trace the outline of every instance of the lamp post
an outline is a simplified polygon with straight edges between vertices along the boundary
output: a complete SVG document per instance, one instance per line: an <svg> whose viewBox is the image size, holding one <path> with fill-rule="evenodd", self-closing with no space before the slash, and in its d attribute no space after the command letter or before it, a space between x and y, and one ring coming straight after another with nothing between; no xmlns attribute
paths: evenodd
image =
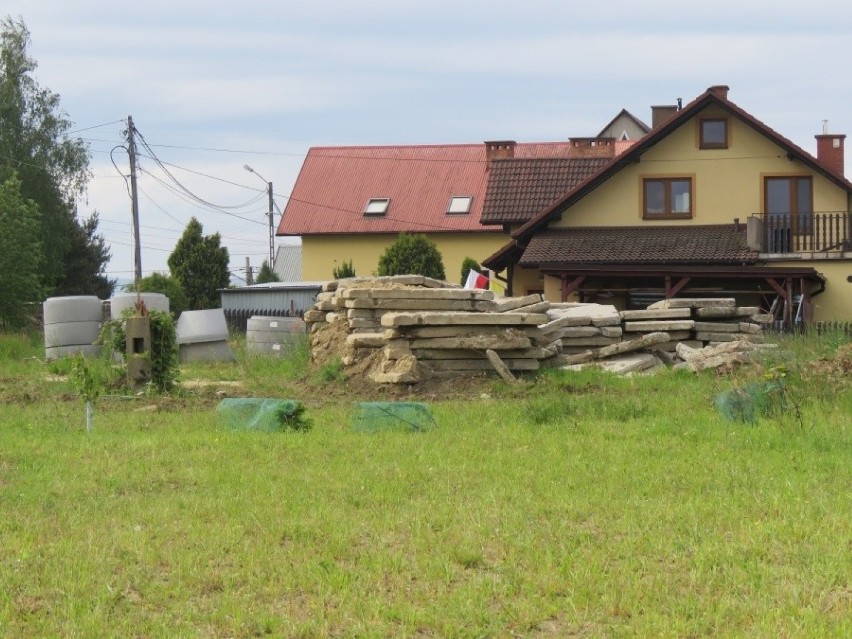
<svg viewBox="0 0 852 639"><path fill-rule="evenodd" d="M273 196L273 183L264 178L250 166L248 164L244 164L243 168L249 172L255 174L267 184L268 198L268 215L269 237L269 268L272 269L274 262L274 230L273 209L274 205Z"/></svg>

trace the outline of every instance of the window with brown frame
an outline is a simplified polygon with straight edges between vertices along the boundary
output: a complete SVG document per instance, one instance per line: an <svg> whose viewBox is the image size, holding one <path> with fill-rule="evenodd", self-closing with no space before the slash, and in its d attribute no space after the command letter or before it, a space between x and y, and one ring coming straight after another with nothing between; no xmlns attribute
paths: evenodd
<svg viewBox="0 0 852 639"><path fill-rule="evenodd" d="M692 179L685 177L677 177L675 178L644 178L643 183L643 219L687 219L692 217Z"/></svg>
<svg viewBox="0 0 852 639"><path fill-rule="evenodd" d="M704 149L725 149L729 147L728 132L728 120L725 118L704 118L699 120L699 148Z"/></svg>

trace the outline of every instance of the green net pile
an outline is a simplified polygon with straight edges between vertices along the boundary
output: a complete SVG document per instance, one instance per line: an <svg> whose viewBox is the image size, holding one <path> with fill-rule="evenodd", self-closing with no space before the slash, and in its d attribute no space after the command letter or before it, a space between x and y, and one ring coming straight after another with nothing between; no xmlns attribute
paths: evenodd
<svg viewBox="0 0 852 639"><path fill-rule="evenodd" d="M764 382L755 382L740 388L734 388L714 396L714 404L718 412L729 421L754 424L758 416L765 416L776 412L783 411L786 405L783 384L779 381L768 381Z"/></svg>
<svg viewBox="0 0 852 639"><path fill-rule="evenodd" d="M265 398L228 398L221 401L217 407L217 417L225 426L233 430L242 430L267 432L288 431L298 431L311 430L311 420L306 417L304 405L300 401Z"/></svg>
<svg viewBox="0 0 852 639"><path fill-rule="evenodd" d="M361 402L352 413L352 429L358 432L395 431L408 432L426 432L432 430L436 425L430 410L427 404L415 402Z"/></svg>

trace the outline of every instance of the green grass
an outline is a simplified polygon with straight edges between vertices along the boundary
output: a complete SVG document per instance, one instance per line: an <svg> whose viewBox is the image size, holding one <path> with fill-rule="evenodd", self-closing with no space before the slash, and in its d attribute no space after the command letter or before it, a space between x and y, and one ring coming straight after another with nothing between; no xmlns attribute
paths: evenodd
<svg viewBox="0 0 852 639"><path fill-rule="evenodd" d="M727 422L712 407L715 394L760 374L759 370L727 377L679 374L621 379L598 373L550 372L516 387L489 380L468 400L429 400L438 427L428 433L354 432L349 423L358 395L340 396L340 379L323 383L307 372L307 361L239 357L237 364L186 368L182 379L242 380L252 395L308 399L312 431L276 434L229 431L216 421L214 391L185 391L166 399L115 394L98 400L93 433L86 434L83 406L62 381L45 382L46 367L20 361L38 347L16 347L13 338L1 338L0 395L7 401L0 418L0 629L3 636L561 637L660 636L838 637L852 634L851 390L848 383L817 393L825 381L803 364L825 344L785 344L791 389L797 393L805 425L784 414L747 424ZM13 386L38 394L27 400Z"/></svg>

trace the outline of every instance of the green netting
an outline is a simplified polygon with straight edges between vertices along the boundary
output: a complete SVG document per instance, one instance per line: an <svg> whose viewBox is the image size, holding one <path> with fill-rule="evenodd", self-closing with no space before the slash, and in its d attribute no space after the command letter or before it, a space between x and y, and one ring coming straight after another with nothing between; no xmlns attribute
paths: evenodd
<svg viewBox="0 0 852 639"><path fill-rule="evenodd" d="M266 398L228 398L221 401L217 407L217 418L230 429L269 432L285 431L290 430L299 431L310 430L312 421L305 416L305 407L301 402L294 400L285 400Z"/></svg>
<svg viewBox="0 0 852 639"><path fill-rule="evenodd" d="M414 402L363 402L358 404L352 415L352 429L359 432L393 431L414 432L427 432L436 426L435 421L427 404Z"/></svg>
<svg viewBox="0 0 852 639"><path fill-rule="evenodd" d="M784 389L781 382L775 381L755 382L747 385L742 388L735 388L719 394L714 397L714 404L718 412L731 422L755 423L758 416L763 416L785 409Z"/></svg>

